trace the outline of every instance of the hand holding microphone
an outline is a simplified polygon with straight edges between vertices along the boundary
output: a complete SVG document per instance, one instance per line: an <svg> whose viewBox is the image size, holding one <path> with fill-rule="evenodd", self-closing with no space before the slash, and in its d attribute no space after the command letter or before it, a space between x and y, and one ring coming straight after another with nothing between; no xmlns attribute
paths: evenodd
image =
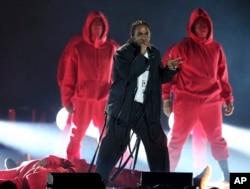
<svg viewBox="0 0 250 189"><path fill-rule="evenodd" d="M151 44L149 43L141 43L141 54L145 54L146 52L151 53Z"/></svg>

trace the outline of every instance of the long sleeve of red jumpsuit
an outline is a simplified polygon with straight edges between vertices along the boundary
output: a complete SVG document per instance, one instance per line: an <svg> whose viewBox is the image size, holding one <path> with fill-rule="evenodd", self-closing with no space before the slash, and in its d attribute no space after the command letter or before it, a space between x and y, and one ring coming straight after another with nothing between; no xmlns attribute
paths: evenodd
<svg viewBox="0 0 250 189"><path fill-rule="evenodd" d="M57 80L59 87L61 87L63 80L66 67L66 66L70 59L70 53L75 46L77 44L81 41L83 40L82 35L80 34L76 34L78 35L73 36L67 43L62 53L58 62L57 73Z"/></svg>

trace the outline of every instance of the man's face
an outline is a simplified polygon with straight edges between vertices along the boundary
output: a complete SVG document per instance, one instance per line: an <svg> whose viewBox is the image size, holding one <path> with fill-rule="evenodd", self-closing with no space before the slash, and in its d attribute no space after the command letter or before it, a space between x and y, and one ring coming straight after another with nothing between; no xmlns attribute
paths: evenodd
<svg viewBox="0 0 250 189"><path fill-rule="evenodd" d="M92 36L96 36L101 37L102 34L104 29L104 25L102 20L100 19L102 18L96 18L96 20L95 18L91 24L91 29L90 27L91 34Z"/></svg>
<svg viewBox="0 0 250 189"><path fill-rule="evenodd" d="M197 37L203 40L207 39L209 30L209 24L207 19L200 17L201 18L197 18L194 23L194 31Z"/></svg>
<svg viewBox="0 0 250 189"><path fill-rule="evenodd" d="M134 35L134 42L138 44L140 46L142 44L147 44L150 40L150 32L149 28L145 25L139 25L135 28Z"/></svg>

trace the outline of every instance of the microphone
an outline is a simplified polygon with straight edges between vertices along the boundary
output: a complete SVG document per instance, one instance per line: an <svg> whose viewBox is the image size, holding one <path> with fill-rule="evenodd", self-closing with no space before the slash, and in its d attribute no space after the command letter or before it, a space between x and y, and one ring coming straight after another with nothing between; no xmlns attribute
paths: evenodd
<svg viewBox="0 0 250 189"><path fill-rule="evenodd" d="M153 55L152 51L150 47L148 47L146 48L148 53L149 57L154 58L154 53Z"/></svg>
<svg viewBox="0 0 250 189"><path fill-rule="evenodd" d="M148 53L151 54L152 54L151 48L149 47L146 48Z"/></svg>

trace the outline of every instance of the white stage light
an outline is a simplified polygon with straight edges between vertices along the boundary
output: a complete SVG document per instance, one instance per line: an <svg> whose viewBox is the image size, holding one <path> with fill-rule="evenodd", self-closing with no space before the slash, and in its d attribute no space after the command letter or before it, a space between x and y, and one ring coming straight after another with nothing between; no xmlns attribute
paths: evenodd
<svg viewBox="0 0 250 189"><path fill-rule="evenodd" d="M64 107L60 109L57 114L56 119L56 124L60 130L63 130L65 127L67 122L68 116L69 115L66 109L66 107L65 109Z"/></svg>
<svg viewBox="0 0 250 189"><path fill-rule="evenodd" d="M174 114L173 111L170 115L168 120L169 128L172 129L174 122Z"/></svg>
<svg viewBox="0 0 250 189"><path fill-rule="evenodd" d="M68 119L68 115L69 115L66 109L66 107L65 109L64 107L60 109L57 114L56 119L56 124L60 130L64 130L64 129L67 124ZM86 136L87 135L91 137L96 138L98 139L99 137L99 133L98 129L94 126L93 121L91 121L89 126L86 132Z"/></svg>

